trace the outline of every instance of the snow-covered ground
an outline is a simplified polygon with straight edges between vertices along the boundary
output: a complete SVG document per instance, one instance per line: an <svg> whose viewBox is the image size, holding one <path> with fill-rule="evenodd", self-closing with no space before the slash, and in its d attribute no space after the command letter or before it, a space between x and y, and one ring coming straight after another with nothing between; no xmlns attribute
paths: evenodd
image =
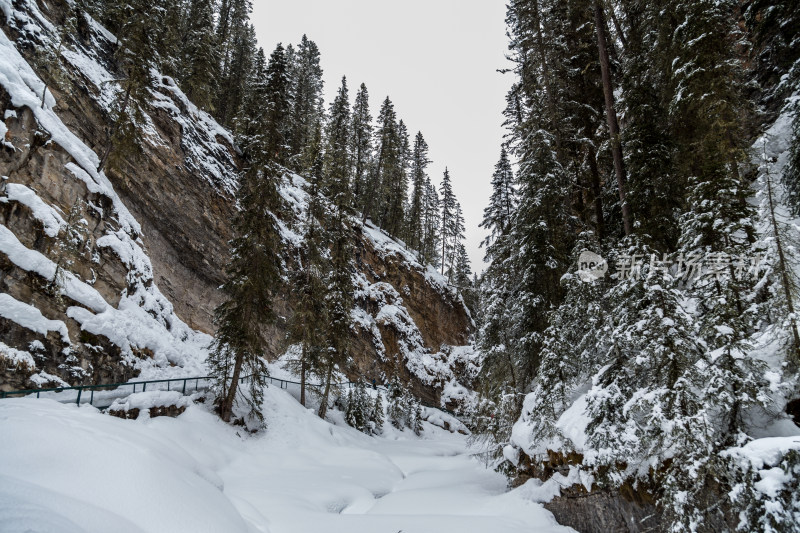
<svg viewBox="0 0 800 533"><path fill-rule="evenodd" d="M46 533L99 532L246 532L447 533L571 532L556 523L550 513L525 497L524 489L507 492L505 477L483 467L469 452L463 436L446 432L426 423L423 438L389 429L385 438L368 437L352 429L321 421L286 392L274 386L266 390L264 410L268 428L255 436L223 423L202 405L192 405L178 418L123 420L106 415L88 406L63 405L51 400L17 399L0 401L0 530L4 533L31 531Z"/></svg>

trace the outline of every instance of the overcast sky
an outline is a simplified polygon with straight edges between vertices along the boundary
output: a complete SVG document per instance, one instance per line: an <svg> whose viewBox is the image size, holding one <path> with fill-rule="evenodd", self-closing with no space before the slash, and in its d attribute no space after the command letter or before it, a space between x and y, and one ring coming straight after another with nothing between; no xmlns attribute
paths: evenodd
<svg viewBox="0 0 800 533"><path fill-rule="evenodd" d="M499 155L503 132L501 125L505 94L512 81L510 76L495 71L506 66L505 0L394 0L254 0L253 18L259 42L268 56L278 42L297 44L304 33L319 46L324 74L326 107L332 101L343 75L347 76L351 104L360 83L365 83L369 91L371 114L376 117L384 97L390 96L398 116L406 122L411 137L421 130L430 148L430 175L438 187L445 165L449 168L455 191L465 211L467 246L474 270L483 271L483 251L478 247L485 233L478 225L491 192L490 179Z"/></svg>

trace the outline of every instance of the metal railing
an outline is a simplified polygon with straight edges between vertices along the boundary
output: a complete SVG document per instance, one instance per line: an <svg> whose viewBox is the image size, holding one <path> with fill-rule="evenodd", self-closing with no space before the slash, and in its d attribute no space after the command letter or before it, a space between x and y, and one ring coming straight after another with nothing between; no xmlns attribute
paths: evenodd
<svg viewBox="0 0 800 533"><path fill-rule="evenodd" d="M23 397L50 398L65 403L87 404L94 405L97 400L104 403L138 392L146 392L149 386L150 390L178 391L185 395L189 393L203 391L208 389L213 378L209 376L202 377L191 377L91 385L86 385L5 391L0 391L0 399L15 397ZM301 385L301 382L265 376L265 380L287 391L290 385ZM358 382L346 382L344 383L332 383L330 387L354 388ZM307 382L306 386L310 388L319 388L324 387L324 383L313 383ZM375 385L375 389L388 392L388 388ZM242 383L253 376L243 376L238 380Z"/></svg>
<svg viewBox="0 0 800 533"><path fill-rule="evenodd" d="M0 399L15 397L24 397L49 398L63 403L88 404L103 409L108 408L115 399L122 398L137 392L146 392L149 386L150 390L177 391L183 394L208 390L213 377L205 376L141 381L118 383L18 390L10 391L0 391ZM269 376L263 377L271 384L288 391L290 385L302 386L301 382L282 379ZM350 381L342 383L331 383L331 387L350 389L354 388L359 382ZM362 382L367 389L377 390L387 393L391 390L385 386ZM440 410L458 418L455 414L444 408L431 405L421 402L423 406ZM305 382L306 387L313 389L323 388L326 384ZM249 380L252 376L239 377L240 383Z"/></svg>

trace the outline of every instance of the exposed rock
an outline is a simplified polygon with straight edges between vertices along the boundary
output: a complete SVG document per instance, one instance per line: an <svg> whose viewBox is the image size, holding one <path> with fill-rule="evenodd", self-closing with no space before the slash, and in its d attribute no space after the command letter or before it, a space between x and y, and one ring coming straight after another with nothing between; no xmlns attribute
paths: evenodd
<svg viewBox="0 0 800 533"><path fill-rule="evenodd" d="M186 410L186 406L179 406L171 405L169 406L160 406L152 407L146 410L148 414L148 418L165 417L169 417L174 418L182 414ZM124 419L138 419L141 412L140 408L133 408L128 410L120 409L110 409L106 412L111 416Z"/></svg>
<svg viewBox="0 0 800 533"><path fill-rule="evenodd" d="M218 287L223 283L234 211L233 196L242 162L230 134L189 102L171 79L160 76L153 90L141 152L124 157L116 168L104 169L113 191L103 191L75 173L92 172L39 123L32 108L13 105L9 92L0 85L0 115L7 130L0 152L0 175L9 177L2 182L25 186L62 218L80 226L76 246L65 246L71 232L66 228L48 228L26 204L6 198L0 205L0 221L25 248L39 253L91 288L112 308L107 318L94 315L101 312L52 289L52 280L19 266L0 252L0 291L39 310L46 319L62 321L69 332L69 343L52 331L45 337L10 321L0 322L0 340L15 349L25 350L31 342L40 341L44 348L35 358L36 368L73 384L121 382L136 376L141 368L186 364L191 352L205 349L202 333L213 334L213 310L223 299ZM468 344L473 325L467 310L457 294L430 279L424 268L407 255L378 250L366 232L360 237L358 263L367 285L385 284L403 308L403 323L381 318L383 309L377 302L358 301L371 325L354 329L352 351L355 366L348 377L384 380L397 371L427 403L438 402L445 379L409 360L411 354L433 360L433 366L447 363L448 347ZM41 50L55 41L40 17L59 23L70 9L66 0L18 1L0 20L0 28L48 86L47 106L87 148L101 154L106 148L114 84L107 81L121 76L113 60L114 44L97 24L86 17L78 17L78 31L64 49L61 66L65 75L54 77L50 68L36 68ZM140 305L157 327L181 346L160 346L146 335L115 334L113 310ZM267 356L275 358L286 352L285 321L292 313L291 300L284 294L275 301L275 312L283 319L269 329L271 338ZM1 390L31 387L26 371L0 369ZM298 222L295 212L277 213L290 228ZM139 249L144 266L126 256L126 247ZM120 209L128 210L137 227L126 227ZM468 379L469 371L462 367L457 377Z"/></svg>
<svg viewBox="0 0 800 533"><path fill-rule="evenodd" d="M793 417L793 420L796 425L800 426L800 399L796 399L787 403L786 409L786 413Z"/></svg>

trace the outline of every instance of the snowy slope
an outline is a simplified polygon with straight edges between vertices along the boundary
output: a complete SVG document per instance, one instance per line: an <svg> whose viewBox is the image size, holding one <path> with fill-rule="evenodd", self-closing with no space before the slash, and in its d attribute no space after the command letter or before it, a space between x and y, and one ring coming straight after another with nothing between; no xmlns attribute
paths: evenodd
<svg viewBox="0 0 800 533"><path fill-rule="evenodd" d="M66 406L47 400L11 400L0 403L0 431L5 437L0 453L0 530L7 532L35 531L84 532L264 532L421 533L455 532L464 533L550 533L572 531L556 524L550 512L526 499L526 491L506 491L505 477L486 469L468 455L463 438L426 424L424 440L405 433L390 432L390 438L371 438L349 428L330 425L304 409L285 392L273 387L266 390L265 413L268 429L255 437L223 423L201 405L191 405L178 419L162 418L132 421L106 416L89 407Z"/></svg>

